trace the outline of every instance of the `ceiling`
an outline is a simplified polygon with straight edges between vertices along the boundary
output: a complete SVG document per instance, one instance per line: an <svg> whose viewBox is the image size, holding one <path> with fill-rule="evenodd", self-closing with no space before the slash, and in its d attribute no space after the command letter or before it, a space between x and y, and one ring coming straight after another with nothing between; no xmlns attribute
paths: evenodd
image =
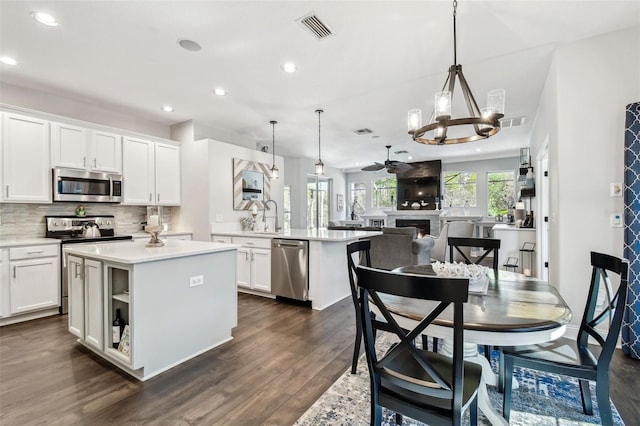
<svg viewBox="0 0 640 426"><path fill-rule="evenodd" d="M276 155L318 159L318 108L323 108L321 132L323 162L331 166L351 171L386 158L385 145L392 145L391 159L410 161L441 159L445 162L516 155L520 147L528 146L531 127L555 49L563 44L640 24L640 1L621 1L475 1L459 0L457 17L458 60L480 106L485 104L485 93L492 88L506 88L506 117L526 117L524 126L506 128L489 140L449 146L425 146L412 141L406 130L407 110L422 107L424 117L431 114L434 93L441 90L449 66L453 63L452 2L445 1L0 1L0 55L13 56L20 66L0 65L2 83L39 90L116 109L143 119L170 125L191 119L199 125L231 134L234 140L271 146L271 120L275 120ZM333 36L318 41L297 20L313 11L333 31ZM32 11L43 11L55 16L61 24L54 28L41 25L30 16ZM179 47L178 39L191 39L203 47L197 53ZM282 71L281 64L294 61L299 70L291 75ZM228 93L222 98L211 91L222 86ZM372 134L358 136L353 130L371 128ZM167 103L176 109L171 114L161 110ZM410 154L394 154L403 149Z"/></svg>

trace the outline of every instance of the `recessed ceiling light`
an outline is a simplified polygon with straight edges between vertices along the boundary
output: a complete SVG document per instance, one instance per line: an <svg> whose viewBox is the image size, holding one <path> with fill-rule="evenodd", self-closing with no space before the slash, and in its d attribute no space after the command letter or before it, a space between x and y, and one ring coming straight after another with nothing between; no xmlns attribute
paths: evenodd
<svg viewBox="0 0 640 426"><path fill-rule="evenodd" d="M288 73L293 73L297 71L297 66L293 63L286 63L281 66L282 70Z"/></svg>
<svg viewBox="0 0 640 426"><path fill-rule="evenodd" d="M162 107L163 110L167 112L173 112L174 110L174 108L168 105L166 105Z"/></svg>
<svg viewBox="0 0 640 426"><path fill-rule="evenodd" d="M56 19L56 18L48 14L41 12L32 12L31 15L34 19L43 24L49 26L55 27L59 25L59 23Z"/></svg>
<svg viewBox="0 0 640 426"><path fill-rule="evenodd" d="M476 148L476 152L481 152L481 148Z"/></svg>
<svg viewBox="0 0 640 426"><path fill-rule="evenodd" d="M408 160L412 160L414 158L412 156L408 156L407 158Z"/></svg>
<svg viewBox="0 0 640 426"><path fill-rule="evenodd" d="M223 89L221 88L216 88L214 91L215 94L219 96L224 96L228 93Z"/></svg>
<svg viewBox="0 0 640 426"><path fill-rule="evenodd" d="M7 65L16 66L18 65L18 62L13 58L5 56L1 56L3 57L0 57L0 62Z"/></svg>
<svg viewBox="0 0 640 426"><path fill-rule="evenodd" d="M180 39L176 42L184 49L190 51L196 52L201 50L202 49L200 45L194 41L193 40L185 39Z"/></svg>

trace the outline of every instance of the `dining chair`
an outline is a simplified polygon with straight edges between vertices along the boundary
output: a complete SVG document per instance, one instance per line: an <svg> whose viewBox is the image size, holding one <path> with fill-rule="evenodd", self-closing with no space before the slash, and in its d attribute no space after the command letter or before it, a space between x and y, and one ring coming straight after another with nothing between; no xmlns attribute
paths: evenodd
<svg viewBox="0 0 640 426"><path fill-rule="evenodd" d="M361 314L366 356L370 375L371 395L371 425L380 425L382 421L382 406L428 424L461 424L465 411L469 408L470 424L477 425L477 395L483 369L479 364L463 361L463 303L467 301L469 280L464 278L450 278L404 274L358 266L356 272L360 290ZM448 356L418 348L412 343L441 313L452 305L453 311L453 357ZM440 302L431 309L426 309L423 318L417 320L413 329L406 330L399 325L383 300L386 295ZM393 344L379 359L376 350L384 339L376 340L373 334L375 327L371 313L373 305L385 319L390 331L397 336L400 342Z"/></svg>
<svg viewBox="0 0 640 426"><path fill-rule="evenodd" d="M542 344L516 347L502 347L505 380L503 399L503 416L508 420L510 415L513 373L514 367L519 366L542 371L574 377L579 379L583 410L588 416L593 414L589 381L596 381L596 398L600 414L601 423L605 425L613 424L609 395L609 368L620 332L627 295L627 284L628 264L626 260L605 254L595 252L591 252L592 273L590 287L584 312L576 340L562 337L554 341ZM620 281L617 291L613 292L609 273L618 274ZM593 351L589 346L590 337L599 350ZM599 294L603 289L605 294L601 302L597 301ZM607 318L608 322L604 330L598 328Z"/></svg>
<svg viewBox="0 0 640 426"><path fill-rule="evenodd" d="M497 279L499 260L499 251L501 240L499 239L483 238L471 238L449 237L448 242L450 253L450 259L454 259L454 249L462 258L466 264L482 264L482 262L488 255L492 253L492 268L494 271L494 275ZM471 260L471 256L462 249L463 247L470 248L480 248L484 250L480 255ZM484 351L485 357L489 362L491 359L491 345L484 345Z"/></svg>

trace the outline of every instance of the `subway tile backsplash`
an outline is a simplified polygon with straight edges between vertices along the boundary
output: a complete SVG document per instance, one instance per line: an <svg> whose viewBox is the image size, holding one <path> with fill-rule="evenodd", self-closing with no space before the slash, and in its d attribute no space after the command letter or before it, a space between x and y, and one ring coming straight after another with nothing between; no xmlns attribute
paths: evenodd
<svg viewBox="0 0 640 426"><path fill-rule="evenodd" d="M78 203L68 203L64 202L49 204L28 204L0 203L0 238L7 239L25 237L45 237L46 230L45 221L45 215L74 215ZM134 206L93 203L84 203L88 215L99 215L104 214L114 215L116 219L116 234L131 234L143 231L140 223L146 220L146 206ZM163 207L163 223L171 223L172 207Z"/></svg>

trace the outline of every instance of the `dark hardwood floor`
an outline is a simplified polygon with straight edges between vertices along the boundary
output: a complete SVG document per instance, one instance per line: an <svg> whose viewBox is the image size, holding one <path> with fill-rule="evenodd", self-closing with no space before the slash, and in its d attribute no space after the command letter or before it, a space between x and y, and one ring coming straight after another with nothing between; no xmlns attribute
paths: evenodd
<svg viewBox="0 0 640 426"><path fill-rule="evenodd" d="M238 300L239 323L233 334L233 340L145 382L140 382L119 371L75 342L75 338L67 330L67 316L58 316L0 328L0 425L135 424L187 425L290 425L350 366L355 328L353 310L350 299L346 299L321 312L240 293ZM611 393L615 404L627 424L636 424L640 416L640 381L636 380L640 372L640 362L617 353L613 363Z"/></svg>

